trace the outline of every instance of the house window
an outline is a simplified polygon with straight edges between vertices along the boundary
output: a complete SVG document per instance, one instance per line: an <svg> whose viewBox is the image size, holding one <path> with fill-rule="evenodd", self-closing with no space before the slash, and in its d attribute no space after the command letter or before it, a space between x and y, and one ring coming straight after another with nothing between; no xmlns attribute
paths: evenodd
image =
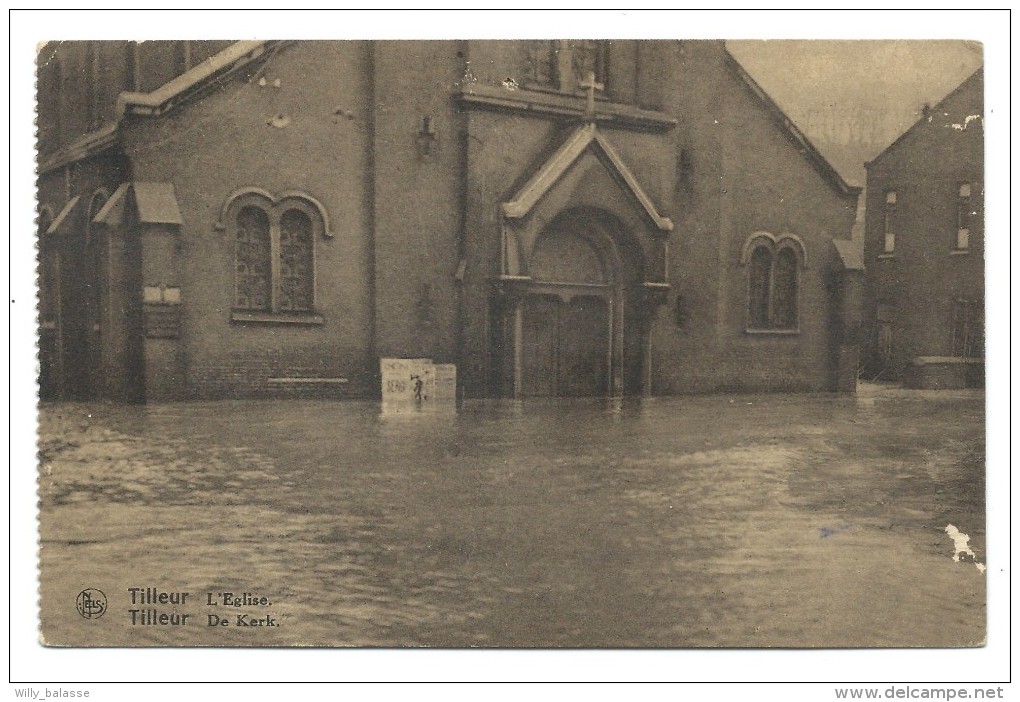
<svg viewBox="0 0 1020 702"><path fill-rule="evenodd" d="M748 266L748 331L796 331L799 327L799 271L803 257L803 250L799 241L789 236L776 239L770 235L757 235L745 247L745 261Z"/></svg>
<svg viewBox="0 0 1020 702"><path fill-rule="evenodd" d="M897 193L894 191L887 191L885 200L883 225L884 239L883 252L889 254L893 253L895 249L895 239L894 220L897 201Z"/></svg>
<svg viewBox="0 0 1020 702"><path fill-rule="evenodd" d="M225 225L229 231L234 244L234 294L233 307L234 311L285 316L297 313L311 313L314 309L314 245L317 235L325 232L324 217L312 201L296 196L285 197L278 201L266 195L252 192L234 198L228 207Z"/></svg>
<svg viewBox="0 0 1020 702"><path fill-rule="evenodd" d="M959 185L957 204L957 223L956 250L965 250L969 248L969 239L971 218L973 214L971 198L971 183L963 183Z"/></svg>

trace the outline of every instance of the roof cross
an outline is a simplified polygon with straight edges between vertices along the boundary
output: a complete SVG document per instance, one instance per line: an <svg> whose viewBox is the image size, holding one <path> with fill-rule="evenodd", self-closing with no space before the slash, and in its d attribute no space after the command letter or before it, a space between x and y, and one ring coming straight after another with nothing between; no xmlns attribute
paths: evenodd
<svg viewBox="0 0 1020 702"><path fill-rule="evenodd" d="M585 114L585 118L587 122L592 123L595 121L595 90L605 90L605 83L596 82L595 73L591 71L586 79L579 83L579 87L587 89L587 102Z"/></svg>

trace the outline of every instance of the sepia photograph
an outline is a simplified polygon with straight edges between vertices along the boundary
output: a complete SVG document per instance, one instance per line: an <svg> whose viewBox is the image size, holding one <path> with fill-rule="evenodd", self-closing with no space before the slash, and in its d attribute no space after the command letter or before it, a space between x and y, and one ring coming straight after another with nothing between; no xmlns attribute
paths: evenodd
<svg viewBox="0 0 1020 702"><path fill-rule="evenodd" d="M1010 555L986 533L985 45L972 38L822 39L687 38L680 22L663 37L497 38L477 29L449 36L282 39L165 38L49 36L35 48L36 403L11 408L37 417L38 641L43 648L236 648L604 650L981 649L989 644L989 577Z"/></svg>

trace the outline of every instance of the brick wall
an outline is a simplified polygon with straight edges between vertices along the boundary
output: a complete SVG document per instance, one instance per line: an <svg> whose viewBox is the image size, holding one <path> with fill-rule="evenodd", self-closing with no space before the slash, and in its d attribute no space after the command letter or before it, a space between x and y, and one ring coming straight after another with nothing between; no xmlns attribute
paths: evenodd
<svg viewBox="0 0 1020 702"><path fill-rule="evenodd" d="M289 370L357 379L350 392L367 393L375 364L372 346L370 174L372 107L369 97L369 45L361 42L289 44L267 62L229 80L216 90L158 119L133 118L125 132L125 150L134 164L136 180L173 183L184 221L177 241L182 304L180 361L183 365L184 396L197 398L262 396L269 392L267 378ZM333 235L315 237L315 310L323 322L310 325L232 322L234 295L234 242L221 226L221 213L232 192L255 187L276 196L297 190L323 203Z"/></svg>
<svg viewBox="0 0 1020 702"><path fill-rule="evenodd" d="M834 387L829 283L833 238L850 238L857 198L840 192L801 154L801 147L780 127L730 65L720 42L686 42L669 48L661 63L681 78L666 96L672 111L683 116L674 160L683 148L689 161L666 209L676 212L680 225L673 236L671 277L688 313L681 328L669 314L658 316L653 341L658 371L657 392L667 393L724 390L824 390ZM792 335L747 335L747 267L740 262L741 251L749 236L758 231L795 235L805 244L806 264L799 272L799 333Z"/></svg>
<svg viewBox="0 0 1020 702"><path fill-rule="evenodd" d="M980 310L984 301L983 147L983 83L977 73L931 112L931 120L923 119L868 166L865 252L868 280L867 319L867 373L885 378L900 377L909 361L916 356L946 356L960 354L959 344L954 345L954 319L960 299ZM969 246L965 252L957 250L957 208L960 183L971 183L971 206ZM878 319L880 308L892 326L892 359L884 364L878 348ZM884 251L886 192L896 192L896 202L890 223L895 233L895 250L891 253Z"/></svg>
<svg viewBox="0 0 1020 702"><path fill-rule="evenodd" d="M123 150L132 168L77 166L70 178L74 191L91 178L117 185L127 180L173 183L184 220L174 244L175 263L161 262L156 252L143 271L147 281L169 266L181 288L181 339L151 344L146 352L147 384L175 397L262 397L278 392L326 392L271 387L268 378L286 376L348 377L347 395L376 393L378 356L432 357L439 362L457 362L469 396L496 394L491 365L501 352L494 334L493 276L499 272L500 236L498 205L510 198L578 125L578 119L464 108L457 98L466 79L503 89L508 78L524 75L527 54L519 44L501 42L305 42L284 45L212 90L158 118L128 117L122 129ZM661 213L672 218L676 229L669 235L671 293L652 325L653 392L665 394L730 389L799 390L828 388L833 364L827 263L832 237L849 237L855 203L834 191L733 72L721 42L617 42L611 48L610 94L678 117L677 127L651 130L601 126ZM275 197L297 190L323 203L334 236L315 240L315 324L239 322L234 316L234 245L220 215L232 193L254 187ZM800 271L800 334L782 336L747 335L747 273L739 254L749 234L759 231L796 234L805 244L808 264ZM531 226L571 207L602 207L643 242L648 218L597 156L588 153L536 209ZM159 83L158 71L177 66L179 45L153 43L139 55L134 79ZM44 196L57 202L56 185L46 182ZM678 325L677 298L687 313ZM463 284L455 280L463 260Z"/></svg>

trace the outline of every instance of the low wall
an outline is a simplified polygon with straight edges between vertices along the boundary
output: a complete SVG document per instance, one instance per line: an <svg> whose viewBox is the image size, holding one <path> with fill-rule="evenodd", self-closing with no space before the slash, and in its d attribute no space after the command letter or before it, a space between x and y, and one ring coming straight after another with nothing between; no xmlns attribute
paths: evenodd
<svg viewBox="0 0 1020 702"><path fill-rule="evenodd" d="M964 357L942 357L928 356L914 358L906 366L903 377L904 385L909 388L926 389L959 389L971 387L984 387L984 359Z"/></svg>

